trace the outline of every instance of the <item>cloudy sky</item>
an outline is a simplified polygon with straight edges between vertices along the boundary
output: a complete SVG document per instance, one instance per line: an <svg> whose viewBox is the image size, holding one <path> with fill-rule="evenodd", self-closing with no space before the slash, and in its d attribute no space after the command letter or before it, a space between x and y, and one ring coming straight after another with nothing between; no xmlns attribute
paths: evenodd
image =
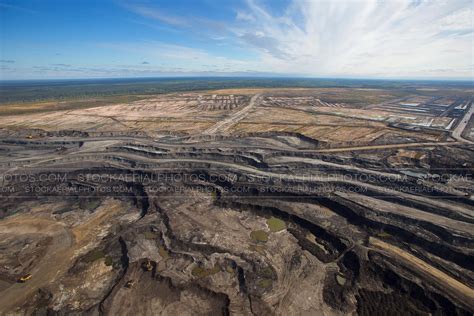
<svg viewBox="0 0 474 316"><path fill-rule="evenodd" d="M195 76L271 76L347 77L380 78L431 78L472 79L474 75L474 2L470 0L334 0L330 1L308 0L174 0L170 1L154 0L0 0L0 79L13 79L117 77Z"/></svg>

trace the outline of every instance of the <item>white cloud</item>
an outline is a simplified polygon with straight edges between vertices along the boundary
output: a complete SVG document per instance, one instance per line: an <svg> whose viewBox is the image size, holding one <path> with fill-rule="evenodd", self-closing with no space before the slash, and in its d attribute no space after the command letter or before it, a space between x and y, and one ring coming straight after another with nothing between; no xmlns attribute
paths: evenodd
<svg viewBox="0 0 474 316"><path fill-rule="evenodd" d="M237 11L236 18L236 20L241 21L255 21L255 20L254 16L248 13L243 12L241 11Z"/></svg>
<svg viewBox="0 0 474 316"><path fill-rule="evenodd" d="M184 14L180 12L164 11L156 6L148 6L150 2L141 0L139 4L122 4L137 15L136 19L127 21L157 30L156 35L157 41L130 40L126 42L99 44L99 48L112 49L115 57L122 65L107 61L73 67L54 65L36 65L44 68L33 69L39 75L71 77L137 75L150 76L164 74L231 74L254 73L346 77L407 77L474 78L474 51L473 0L290 0L285 8L278 6L272 1L254 0L245 0L245 5L231 12L231 21L219 16L221 20ZM11 65L9 60L3 60L1 75L24 77L32 70L19 62ZM164 32L173 33L182 45L170 44L160 35ZM0 8L21 10L19 8L0 4Z"/></svg>
<svg viewBox="0 0 474 316"><path fill-rule="evenodd" d="M458 30L473 29L473 7L467 7L469 8L462 9L455 12L440 19L440 29L445 30Z"/></svg>
<svg viewBox="0 0 474 316"><path fill-rule="evenodd" d="M138 14L151 19L154 19L167 24L180 27L187 26L188 24L187 20L183 17L171 15L167 13L165 13L158 9L144 6L136 5L125 5L131 11Z"/></svg>
<svg viewBox="0 0 474 316"><path fill-rule="evenodd" d="M244 44L260 53L260 70L266 70L322 76L405 76L420 77L424 76L463 77L472 77L473 51L473 14L471 1L435 1L417 2L401 0L381 1L293 1L281 15L272 14L261 5L253 0L248 0L248 12L243 11L241 15L256 17L253 22L241 23L234 31Z"/></svg>
<svg viewBox="0 0 474 316"><path fill-rule="evenodd" d="M13 10L22 12L35 14L38 13L37 11L26 8L21 6L4 3L0 3L0 9Z"/></svg>

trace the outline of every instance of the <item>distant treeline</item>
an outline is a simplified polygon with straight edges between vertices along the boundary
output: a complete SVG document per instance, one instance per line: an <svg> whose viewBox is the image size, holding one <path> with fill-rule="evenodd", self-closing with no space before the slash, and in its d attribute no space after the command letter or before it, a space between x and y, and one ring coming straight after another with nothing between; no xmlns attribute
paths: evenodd
<svg viewBox="0 0 474 316"><path fill-rule="evenodd" d="M230 78L216 77L214 78L141 78L107 79L59 80L23 81L0 81L0 103L30 102L52 100L62 100L120 95L143 95L176 92L234 88L286 88L293 87L308 88L333 87L404 89L413 89L417 87L459 87L463 88L472 87L472 81L410 81L351 79L288 78Z"/></svg>

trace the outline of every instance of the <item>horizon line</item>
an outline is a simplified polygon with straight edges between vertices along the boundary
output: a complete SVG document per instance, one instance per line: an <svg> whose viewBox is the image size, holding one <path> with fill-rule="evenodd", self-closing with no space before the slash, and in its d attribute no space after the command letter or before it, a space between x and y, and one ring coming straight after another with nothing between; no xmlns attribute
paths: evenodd
<svg viewBox="0 0 474 316"><path fill-rule="evenodd" d="M370 77L330 76L324 77L326 76L288 76L275 74L273 75L211 75L199 75L155 76L138 77L133 76L127 77L85 77L69 78L65 77L51 78L32 78L10 79L0 79L0 82L24 82L33 81L37 82L58 81L71 81L78 80L82 81L103 80L118 80L163 79L302 79L325 80L359 80L388 81L445 81L474 82L474 77L458 78L460 77Z"/></svg>

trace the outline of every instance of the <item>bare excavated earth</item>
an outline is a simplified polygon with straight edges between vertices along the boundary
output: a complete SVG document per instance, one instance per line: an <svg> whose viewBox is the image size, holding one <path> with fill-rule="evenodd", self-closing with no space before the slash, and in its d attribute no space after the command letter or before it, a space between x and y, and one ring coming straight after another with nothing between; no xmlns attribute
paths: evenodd
<svg viewBox="0 0 474 316"><path fill-rule="evenodd" d="M28 115L1 116L0 161L0 314L83 315L208 315L225 314L250 315L471 315L474 311L474 208L473 191L474 147L466 138L451 138L448 131L396 128L382 113L351 103L348 95L337 99L337 90L298 93L240 92L162 96L132 104L43 114L25 126ZM340 138L364 128L351 142L340 143ZM333 126L336 135L324 134L317 134ZM23 283L17 281L28 274L32 277ZM280 118L275 107L283 109Z"/></svg>

